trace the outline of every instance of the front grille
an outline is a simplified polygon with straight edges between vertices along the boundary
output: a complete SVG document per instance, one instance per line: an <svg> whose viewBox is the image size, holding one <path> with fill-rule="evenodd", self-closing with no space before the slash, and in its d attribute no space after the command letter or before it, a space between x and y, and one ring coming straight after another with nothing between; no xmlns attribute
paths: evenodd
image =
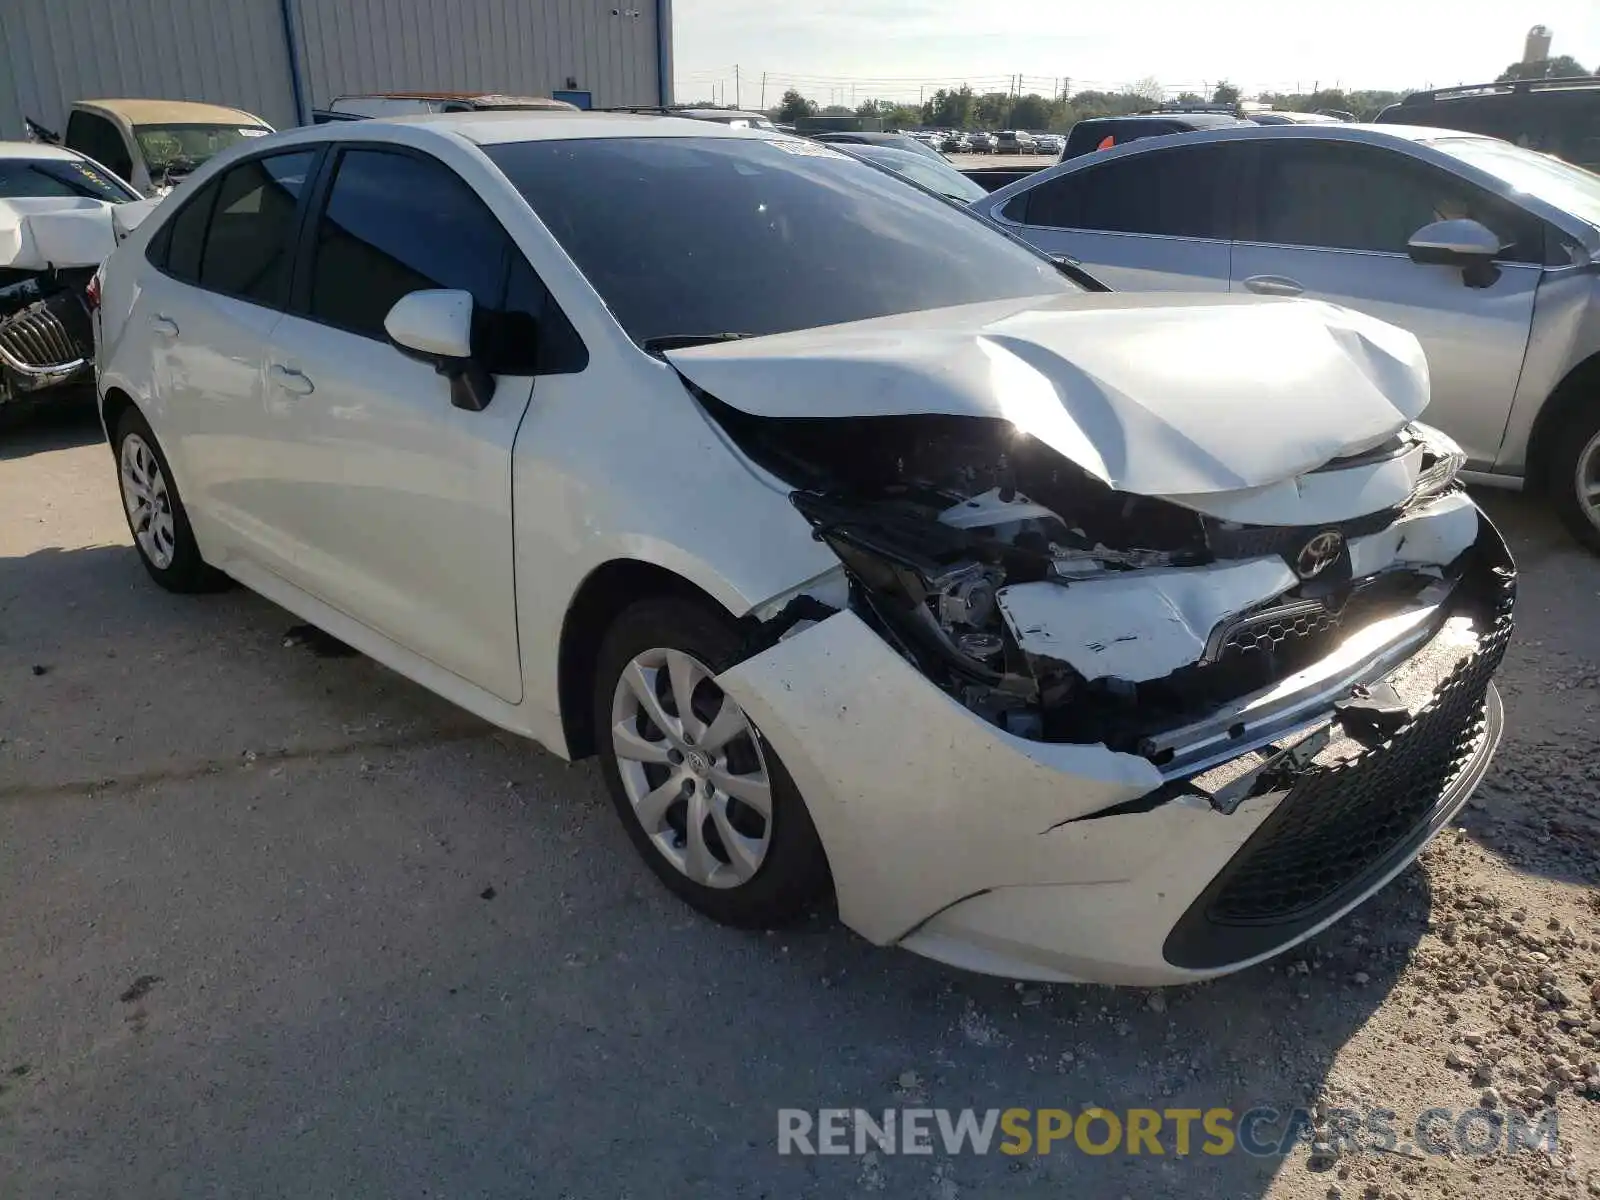
<svg viewBox="0 0 1600 1200"><path fill-rule="evenodd" d="M1173 965L1201 969L1242 961L1277 948L1349 903L1405 854L1413 853L1437 823L1444 799L1474 782L1485 738L1491 736L1488 688L1511 637L1515 573L1501 553L1480 556L1457 594L1461 605L1442 632L1387 679L1415 715L1386 741L1335 725L1334 738L1168 934L1164 954ZM1499 539L1491 531L1480 536L1480 546Z"/></svg>
<svg viewBox="0 0 1600 1200"><path fill-rule="evenodd" d="M1208 920L1221 924L1286 921L1317 906L1379 860L1421 822L1470 760L1483 732L1487 686L1505 648L1503 639L1455 667L1428 707L1386 745L1369 750L1347 737L1335 740L1316 761L1322 768L1299 782L1241 852L1237 866L1207 908Z"/></svg>
<svg viewBox="0 0 1600 1200"><path fill-rule="evenodd" d="M1206 656L1208 662L1225 662L1242 656L1267 655L1318 639L1337 630L1341 622L1341 610L1319 601L1299 601L1243 615L1220 627L1214 636Z"/></svg>
<svg viewBox="0 0 1600 1200"><path fill-rule="evenodd" d="M47 370L60 367L90 356L91 335L87 315L75 295L64 292L27 306L0 323L0 347L8 356L32 370Z"/></svg>

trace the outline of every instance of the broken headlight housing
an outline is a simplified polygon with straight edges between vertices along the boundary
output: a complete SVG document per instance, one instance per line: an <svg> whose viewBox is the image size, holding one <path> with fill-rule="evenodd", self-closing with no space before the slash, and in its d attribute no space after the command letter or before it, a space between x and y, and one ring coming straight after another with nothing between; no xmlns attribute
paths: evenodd
<svg viewBox="0 0 1600 1200"><path fill-rule="evenodd" d="M1407 429L1406 433L1424 448L1424 459L1422 469L1409 500L1410 504L1420 503L1454 491L1459 485L1459 475L1466 462L1466 455L1459 445L1440 430L1420 422L1413 422Z"/></svg>

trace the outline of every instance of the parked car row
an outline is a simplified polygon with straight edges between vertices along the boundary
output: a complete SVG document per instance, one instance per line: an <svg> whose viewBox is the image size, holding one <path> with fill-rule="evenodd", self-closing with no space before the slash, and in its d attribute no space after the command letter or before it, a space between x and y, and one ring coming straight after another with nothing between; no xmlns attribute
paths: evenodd
<svg viewBox="0 0 1600 1200"><path fill-rule="evenodd" d="M1503 721L1492 678L1510 633L1514 571L1501 539L1456 482L1462 451L1418 419L1428 401L1428 363L1415 336L1348 307L1217 296L1094 295L1038 247L864 158L920 153L870 143L829 145L715 122L577 112L486 118L470 113L297 129L220 153L131 229L98 272L94 316L98 399L134 547L153 581L176 592L237 580L446 698L569 759L594 755L635 849L666 887L715 920L756 927L791 919L831 892L842 920L868 938L971 969L1015 976L1150 985L1204 979L1282 952L1336 920L1393 877L1464 804L1493 755ZM1030 198L1014 191L996 214L1030 237ZM1154 203L1179 209L1202 189L1161 189ZM1141 149L1122 146L1092 161L1103 170Z"/></svg>
<svg viewBox="0 0 1600 1200"><path fill-rule="evenodd" d="M1012 130L992 131L923 131L911 135L943 153L1046 154L1059 154L1062 142L1059 135Z"/></svg>

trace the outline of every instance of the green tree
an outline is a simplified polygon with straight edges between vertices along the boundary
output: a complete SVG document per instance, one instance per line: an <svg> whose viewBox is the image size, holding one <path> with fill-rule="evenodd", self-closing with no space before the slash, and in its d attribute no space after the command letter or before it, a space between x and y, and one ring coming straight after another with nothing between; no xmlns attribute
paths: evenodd
<svg viewBox="0 0 1600 1200"><path fill-rule="evenodd" d="M976 128L997 129L1007 124L1012 101L1010 94L996 91L984 94L976 98L973 108L972 123Z"/></svg>
<svg viewBox="0 0 1600 1200"><path fill-rule="evenodd" d="M777 111L777 119L780 124L795 124L801 119L815 115L817 111L817 105L793 88L784 93Z"/></svg>
<svg viewBox="0 0 1600 1200"><path fill-rule="evenodd" d="M1563 55L1554 58L1524 63L1513 63L1497 77L1497 82L1551 78L1562 78L1582 76L1588 74L1584 67L1569 55Z"/></svg>
<svg viewBox="0 0 1600 1200"><path fill-rule="evenodd" d="M1217 104L1237 105L1241 98L1241 91L1239 87L1223 79L1219 82L1213 90L1212 103Z"/></svg>
<svg viewBox="0 0 1600 1200"><path fill-rule="evenodd" d="M1013 105L1008 123L1011 127L1024 130L1043 131L1051 124L1053 103L1036 94L1030 94L1018 98Z"/></svg>
<svg viewBox="0 0 1600 1200"><path fill-rule="evenodd" d="M1080 120L1094 117L1124 115L1150 106L1146 97L1130 92L1120 92L1114 93L1092 90L1087 90L1073 95L1070 103Z"/></svg>
<svg viewBox="0 0 1600 1200"><path fill-rule="evenodd" d="M970 87L964 84L959 90L939 89L924 107L924 124L947 129L961 129L969 127L972 120L975 97Z"/></svg>
<svg viewBox="0 0 1600 1200"><path fill-rule="evenodd" d="M1178 103L1185 105L1201 105L1207 103L1204 97L1198 93L1191 91L1184 91L1179 94L1176 99Z"/></svg>

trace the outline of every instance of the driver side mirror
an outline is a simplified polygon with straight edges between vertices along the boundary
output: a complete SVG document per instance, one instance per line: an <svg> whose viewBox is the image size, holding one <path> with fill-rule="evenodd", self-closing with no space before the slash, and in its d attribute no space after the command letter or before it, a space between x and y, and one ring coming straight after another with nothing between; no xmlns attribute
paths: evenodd
<svg viewBox="0 0 1600 1200"><path fill-rule="evenodd" d="M1471 219L1450 219L1431 223L1416 231L1407 242L1410 259L1420 264L1454 266L1462 269L1465 284L1472 287L1488 287L1500 276L1493 264L1504 248L1499 236L1478 221Z"/></svg>
<svg viewBox="0 0 1600 1200"><path fill-rule="evenodd" d="M449 380L452 406L469 411L482 411L489 403L495 391L495 379L472 352L473 296L464 290L416 290L397 301L385 318L384 327L391 341L403 354L432 364L437 372Z"/></svg>

